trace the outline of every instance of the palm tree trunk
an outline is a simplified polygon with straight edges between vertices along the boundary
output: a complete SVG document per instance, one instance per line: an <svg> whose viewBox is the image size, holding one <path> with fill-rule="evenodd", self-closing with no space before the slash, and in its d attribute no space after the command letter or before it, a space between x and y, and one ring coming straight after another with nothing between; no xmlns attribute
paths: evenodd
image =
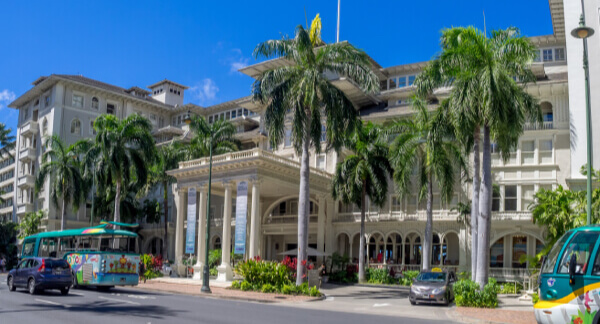
<svg viewBox="0 0 600 324"><path fill-rule="evenodd" d="M61 218L61 231L65 230L66 225L65 210L65 200L63 196L63 199L62 203ZM63 185L63 195L64 195L65 190L64 187L64 183Z"/></svg>
<svg viewBox="0 0 600 324"><path fill-rule="evenodd" d="M488 259L489 253L489 240L491 221L492 180L491 167L490 132L490 129L487 125L484 127L483 150L483 157L482 164L483 176L480 195L479 208L478 233L477 268L476 281L482 289L488 281L488 273L489 263Z"/></svg>
<svg viewBox="0 0 600 324"><path fill-rule="evenodd" d="M114 222L119 222L120 218L120 200L121 192L120 194L121 185L121 181L119 180L116 181L116 186L115 190L116 190L115 196L114 213Z"/></svg>
<svg viewBox="0 0 600 324"><path fill-rule="evenodd" d="M365 233L365 228L366 206L366 192L367 184L365 180L363 180L363 185L361 199L361 221L360 230L359 253L359 262L358 277L359 283L363 283L367 281L366 279L365 266L365 246L366 242Z"/></svg>
<svg viewBox="0 0 600 324"><path fill-rule="evenodd" d="M163 195L164 203L163 201L164 207L164 228L163 249L163 260L168 260L168 245L167 241L168 237L168 189L168 184L165 180L163 183L164 197Z"/></svg>
<svg viewBox="0 0 600 324"><path fill-rule="evenodd" d="M432 220L433 206L433 190L432 175L430 174L428 175L427 194L427 201L426 205L427 213L427 218L425 230L425 236L423 244L422 259L422 270L427 272L430 268L431 261L432 239L432 226L433 218Z"/></svg>
<svg viewBox="0 0 600 324"><path fill-rule="evenodd" d="M471 246L471 278L474 282L476 280L477 266L477 246L478 234L479 201L480 181L480 151L479 147L480 141L480 127L476 125L473 137L474 135L473 152L473 179L472 188L471 217L471 237L472 241Z"/></svg>
<svg viewBox="0 0 600 324"><path fill-rule="evenodd" d="M302 147L302 154L300 172L299 198L298 209L298 249L296 285L300 285L304 282L307 258L308 236L308 222L310 206L309 187L309 175L310 171L309 166L310 153L309 152L310 140L309 127L306 127ZM310 116L307 121L307 125L310 125Z"/></svg>

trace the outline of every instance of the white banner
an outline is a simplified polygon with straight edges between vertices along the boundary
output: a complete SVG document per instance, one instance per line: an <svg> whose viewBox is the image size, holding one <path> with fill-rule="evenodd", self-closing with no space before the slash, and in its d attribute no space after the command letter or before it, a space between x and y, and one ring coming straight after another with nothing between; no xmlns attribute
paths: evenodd
<svg viewBox="0 0 600 324"><path fill-rule="evenodd" d="M195 248L195 241L196 219L196 211L197 207L196 202L196 189L191 187L188 191L187 217L186 245L185 253L190 254L194 254Z"/></svg>
<svg viewBox="0 0 600 324"><path fill-rule="evenodd" d="M248 184L246 181L241 181L237 186L236 209L235 241L235 245L234 254L244 254L246 245L246 235L247 213L247 206Z"/></svg>

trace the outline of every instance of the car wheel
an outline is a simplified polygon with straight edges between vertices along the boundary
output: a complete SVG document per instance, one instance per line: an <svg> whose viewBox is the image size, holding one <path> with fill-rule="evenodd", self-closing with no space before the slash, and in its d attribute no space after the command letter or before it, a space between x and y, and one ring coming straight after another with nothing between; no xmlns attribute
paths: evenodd
<svg viewBox="0 0 600 324"><path fill-rule="evenodd" d="M9 291L14 291L16 290L16 286L15 288L13 278L14 277L10 276L8 278L8 287Z"/></svg>
<svg viewBox="0 0 600 324"><path fill-rule="evenodd" d="M69 287L64 287L66 288L62 288L60 289L61 295L68 295L69 291Z"/></svg>
<svg viewBox="0 0 600 324"><path fill-rule="evenodd" d="M37 291L35 285L35 279L31 278L28 282L28 289L29 293L33 295L37 293Z"/></svg>
<svg viewBox="0 0 600 324"><path fill-rule="evenodd" d="M416 305L416 302L411 300L410 301L411 305Z"/></svg>

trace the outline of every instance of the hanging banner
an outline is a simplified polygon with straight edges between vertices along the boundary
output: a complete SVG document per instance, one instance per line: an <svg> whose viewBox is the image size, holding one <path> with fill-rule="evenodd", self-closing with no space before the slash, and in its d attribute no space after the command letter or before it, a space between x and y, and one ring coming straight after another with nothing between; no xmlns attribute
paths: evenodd
<svg viewBox="0 0 600 324"><path fill-rule="evenodd" d="M197 209L196 200L196 189L191 187L188 191L187 217L187 225L185 251L186 254L194 254L195 248L195 242L196 220L196 207Z"/></svg>
<svg viewBox="0 0 600 324"><path fill-rule="evenodd" d="M235 237L235 243L234 254L245 254L246 249L246 235L247 213L247 204L248 186L248 182L242 180L237 186L236 209Z"/></svg>

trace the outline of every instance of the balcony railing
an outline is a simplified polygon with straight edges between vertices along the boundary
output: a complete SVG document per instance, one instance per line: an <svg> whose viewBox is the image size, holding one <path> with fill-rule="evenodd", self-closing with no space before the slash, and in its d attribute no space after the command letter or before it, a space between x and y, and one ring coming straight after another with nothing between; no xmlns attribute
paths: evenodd
<svg viewBox="0 0 600 324"><path fill-rule="evenodd" d="M294 215L285 215L269 216L266 221L265 224L297 224L298 220L298 215L296 214L292 214ZM310 223L317 222L318 218L318 214L312 214L310 215L309 216L309 221Z"/></svg>
<svg viewBox="0 0 600 324"><path fill-rule="evenodd" d="M400 211L393 211L391 214L387 213L367 212L364 219L368 222L395 221L426 221L427 218L426 211L418 211L414 213L408 213ZM507 211L503 212L492 212L492 220L496 221L511 220L516 221L531 220L531 213L526 211ZM457 212L446 210L434 210L433 215L433 221L455 221L459 215ZM360 222L361 216L361 212L352 212L348 213L340 213L334 218L334 222L343 223Z"/></svg>
<svg viewBox="0 0 600 324"><path fill-rule="evenodd" d="M540 124L538 123L525 123L524 126L524 130L528 131L535 130L545 130L554 129L554 122L552 121L546 121Z"/></svg>
<svg viewBox="0 0 600 324"><path fill-rule="evenodd" d="M16 211L17 215L22 215L28 213L33 212L33 204L31 203L20 203L19 205L18 203L17 209Z"/></svg>
<svg viewBox="0 0 600 324"><path fill-rule="evenodd" d="M24 162L29 161L35 160L36 156L36 152L35 148L31 147L25 147L27 148L22 148L19 152L19 159Z"/></svg>
<svg viewBox="0 0 600 324"><path fill-rule="evenodd" d="M539 272L539 269L531 268L492 268L492 266L489 270L489 277L495 278L499 281L504 282L523 282L529 278L533 273Z"/></svg>
<svg viewBox="0 0 600 324"><path fill-rule="evenodd" d="M492 220L497 221L507 220L518 221L529 221L532 219L531 212L525 211L505 211L501 212L492 212Z"/></svg>
<svg viewBox="0 0 600 324"><path fill-rule="evenodd" d="M22 136L26 136L30 135L37 134L38 130L38 123L35 121L30 121L21 127L21 134Z"/></svg>
<svg viewBox="0 0 600 324"><path fill-rule="evenodd" d="M33 188L35 184L35 176L31 175L22 175L24 176L20 176L17 181L17 186L20 187L28 187Z"/></svg>

